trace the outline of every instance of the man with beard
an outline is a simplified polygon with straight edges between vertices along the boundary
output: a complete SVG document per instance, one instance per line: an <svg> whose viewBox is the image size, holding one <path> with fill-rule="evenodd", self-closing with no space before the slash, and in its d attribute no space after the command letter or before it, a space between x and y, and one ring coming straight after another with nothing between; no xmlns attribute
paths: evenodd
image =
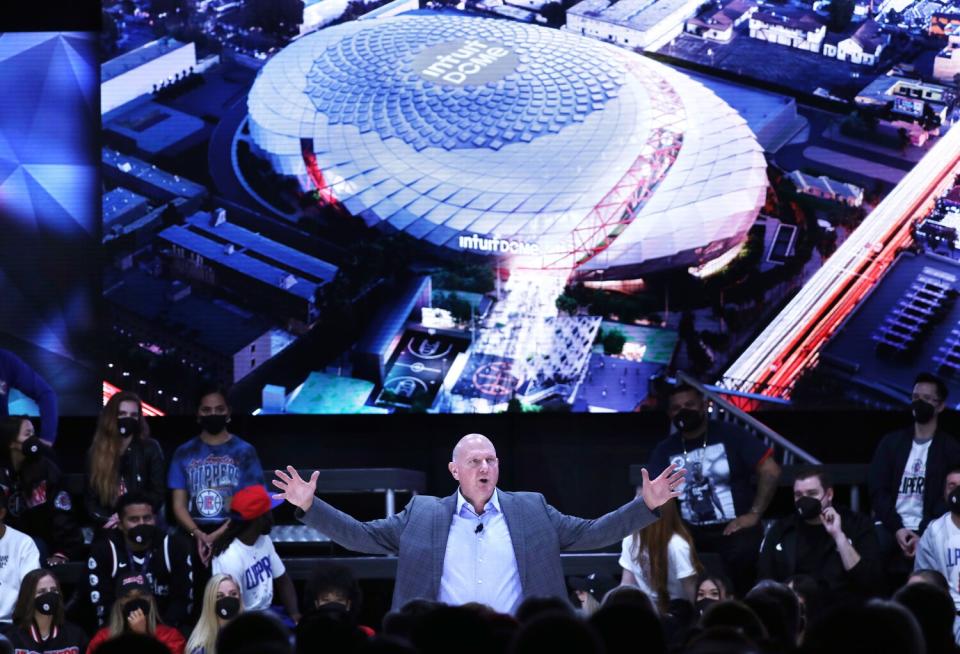
<svg viewBox="0 0 960 654"><path fill-rule="evenodd" d="M190 576L190 553L178 544L178 540L165 534L156 527L156 519L150 499L142 493L130 492L120 498L117 505L118 529L105 530L93 542L88 562L87 592L96 614L98 626L105 625L118 588L129 583L137 583L150 589L156 600L163 622L174 627L187 627L186 620L192 608L192 586Z"/></svg>
<svg viewBox="0 0 960 654"><path fill-rule="evenodd" d="M754 583L757 556L763 535L760 518L772 499L781 470L773 458L773 448L767 446L759 439L731 423L708 420L705 398L695 387L680 383L671 389L668 398L668 415L677 431L656 445L649 459L649 468L658 469L672 464L692 471L685 483L678 487L681 516L687 524L698 552L714 552L720 554L738 595L744 595ZM755 487L752 480L755 474L757 481Z"/></svg>
<svg viewBox="0 0 960 654"><path fill-rule="evenodd" d="M960 446L954 438L939 429L939 418L945 407L947 387L941 379L929 373L921 373L915 380L910 408L913 422L909 427L891 433L884 437L875 451L870 467L868 482L872 509L878 524L878 539L885 555L894 586L898 586L911 569L919 540L928 524L946 511L943 494L947 471L960 464Z"/></svg>

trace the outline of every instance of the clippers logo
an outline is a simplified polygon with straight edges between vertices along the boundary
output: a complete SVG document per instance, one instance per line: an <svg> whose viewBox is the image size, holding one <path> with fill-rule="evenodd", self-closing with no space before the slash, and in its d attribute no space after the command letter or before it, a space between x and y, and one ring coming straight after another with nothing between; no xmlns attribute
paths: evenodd
<svg viewBox="0 0 960 654"><path fill-rule="evenodd" d="M519 60L516 54L504 47L485 43L476 39L469 40L448 42L426 48L413 59L413 67L427 81L444 82L457 86L461 86L467 83L480 84L497 81L515 70Z"/></svg>

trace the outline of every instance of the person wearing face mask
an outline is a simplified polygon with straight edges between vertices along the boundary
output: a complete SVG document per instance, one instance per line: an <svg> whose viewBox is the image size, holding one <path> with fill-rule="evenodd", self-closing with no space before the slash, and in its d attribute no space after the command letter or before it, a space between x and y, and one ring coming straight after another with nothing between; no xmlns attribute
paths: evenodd
<svg viewBox="0 0 960 654"><path fill-rule="evenodd" d="M157 528L153 507L144 493L127 493L118 502L119 526L93 541L87 567L86 590L100 627L104 625L108 617L108 610L114 600L114 589L128 581L135 581L148 587L156 600L160 615L166 624L185 629L192 607L193 591L190 569L189 551L179 541Z"/></svg>
<svg viewBox="0 0 960 654"><path fill-rule="evenodd" d="M869 466L868 485L872 510L877 522L877 534L885 559L884 563L894 587L899 586L912 567L918 542L928 524L946 511L942 493L947 471L960 463L960 445L954 437L940 430L939 419L944 409L948 389L943 380L929 373L920 373L915 380L910 408L911 423L909 427L888 434L880 441Z"/></svg>
<svg viewBox="0 0 960 654"><path fill-rule="evenodd" d="M732 423L708 420L705 398L695 387L680 383L669 391L667 413L676 431L655 446L648 460L648 468L657 469L673 464L689 470L685 482L678 488L680 513L692 536L697 552L718 552L737 593L742 596L752 585L755 577L756 557L763 536L760 519L773 497L781 470L773 458L773 449Z"/></svg>
<svg viewBox="0 0 960 654"><path fill-rule="evenodd" d="M87 458L87 486L85 496L86 509L92 520L100 527L111 529L117 527L118 517L115 504L120 496L133 491L143 492L147 495L155 511L159 511L165 495L163 452L158 442L149 437L149 428L142 414L140 398L134 393L123 391L113 395L106 404L99 418L96 431Z"/></svg>
<svg viewBox="0 0 960 654"><path fill-rule="evenodd" d="M0 419L0 491L8 496L7 524L31 536L36 542L42 558L49 566L55 566L80 556L83 551L83 538L70 495L61 486L61 471L51 456L51 451L40 441L29 418L24 415Z"/></svg>
<svg viewBox="0 0 960 654"><path fill-rule="evenodd" d="M858 601L883 592L883 572L879 548L871 520L866 516L835 506L832 483L822 468L808 467L798 471L793 484L795 511L774 523L767 533L761 549L758 567L759 578L784 582L796 575L807 575L815 580L821 589L823 598L831 605L851 601Z"/></svg>
<svg viewBox="0 0 960 654"><path fill-rule="evenodd" d="M929 523L917 546L913 570L931 570L941 573L947 581L950 594L958 614L954 627L955 637L960 645L960 466L954 466L947 471L942 496L948 510L945 514Z"/></svg>
<svg viewBox="0 0 960 654"><path fill-rule="evenodd" d="M37 569L28 573L22 581L18 598L13 613L14 628L7 635L14 649L14 654L84 654L88 644L87 635L77 626L65 620L63 598L58 579L52 572L42 569Z"/></svg>
<svg viewBox="0 0 960 654"><path fill-rule="evenodd" d="M734 599L731 589L731 583L725 576L714 573L707 572L700 575L697 580L696 586L695 605L699 614L703 614L709 606L717 602L729 599Z"/></svg>
<svg viewBox="0 0 960 654"><path fill-rule="evenodd" d="M199 435L179 446L173 455L167 478L167 486L172 490L172 510L180 529L181 539L191 548L195 596L200 596L211 573L209 566L213 544L226 531L233 495L237 490L255 484L264 484L263 470L256 450L248 443L230 431L231 416L224 389L217 385L207 385L199 391L196 417L201 430Z"/></svg>
<svg viewBox="0 0 960 654"><path fill-rule="evenodd" d="M269 534L274 523L271 510L283 502L271 499L264 486L257 484L237 491L232 500L230 523L227 529L213 546L212 574L228 574L241 582L243 605L250 611L266 610L271 609L275 590L289 618L295 623L299 621L300 615L293 583L275 549Z"/></svg>
<svg viewBox="0 0 960 654"><path fill-rule="evenodd" d="M152 637L164 644L171 654L183 654L185 643L183 635L176 629L163 623L158 613L155 599L149 587L139 583L130 581L121 585L117 591L116 598L110 611L109 623L94 633L85 654L93 654L101 645L112 637L127 633L136 633Z"/></svg>
<svg viewBox="0 0 960 654"><path fill-rule="evenodd" d="M229 574L216 574L211 577L203 594L201 615L190 636L185 650L187 654L217 654L216 645L217 636L224 625L244 611L243 601L238 582Z"/></svg>
<svg viewBox="0 0 960 654"><path fill-rule="evenodd" d="M356 624L360 613L362 594L358 583L353 574L348 567L334 564L322 564L315 569L311 578L306 585L304 593L304 612L327 609L332 610L342 609L352 625L357 625L368 637L376 634L372 627Z"/></svg>

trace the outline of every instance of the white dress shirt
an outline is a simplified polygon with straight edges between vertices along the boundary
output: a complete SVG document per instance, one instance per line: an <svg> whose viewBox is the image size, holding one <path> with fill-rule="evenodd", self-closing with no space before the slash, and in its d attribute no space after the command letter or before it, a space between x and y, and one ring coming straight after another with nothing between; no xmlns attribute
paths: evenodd
<svg viewBox="0 0 960 654"><path fill-rule="evenodd" d="M496 490L484 507L483 515L477 515L472 506L458 489L456 510L453 516L448 537L440 586L439 601L452 605L460 605L470 602L478 602L489 606L498 612L512 614L523 598L517 563L508 527L500 506L498 494Z"/></svg>

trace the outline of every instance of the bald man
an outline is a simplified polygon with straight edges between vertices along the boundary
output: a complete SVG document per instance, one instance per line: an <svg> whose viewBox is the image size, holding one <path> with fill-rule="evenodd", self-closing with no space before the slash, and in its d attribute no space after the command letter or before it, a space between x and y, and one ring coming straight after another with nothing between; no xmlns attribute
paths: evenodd
<svg viewBox="0 0 960 654"><path fill-rule="evenodd" d="M513 613L524 598L535 596L567 597L560 558L562 550L590 550L613 544L658 519L657 507L678 496L676 489L683 481L683 470L671 465L652 481L643 469L642 495L618 509L593 521L562 514L548 504L540 493L502 491L498 489L499 463L493 443L481 434L467 434L456 444L448 469L460 488L447 498L416 495L399 515L362 523L315 497L317 471L306 482L291 465L286 472L277 470L273 484L281 491L273 496L297 506L296 517L348 549L364 553L397 555L399 560L392 607L395 611L413 599L437 600L453 605L481 602L502 613Z"/></svg>

